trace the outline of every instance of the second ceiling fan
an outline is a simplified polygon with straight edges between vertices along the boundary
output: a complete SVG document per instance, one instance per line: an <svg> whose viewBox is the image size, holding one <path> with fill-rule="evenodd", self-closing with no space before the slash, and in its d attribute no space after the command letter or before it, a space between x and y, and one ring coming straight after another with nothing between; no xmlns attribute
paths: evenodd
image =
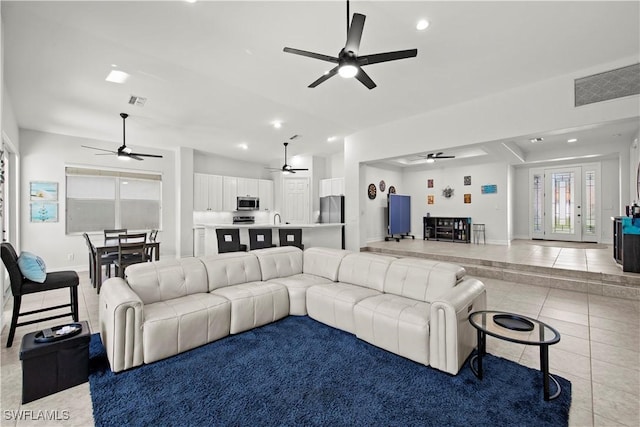
<svg viewBox="0 0 640 427"><path fill-rule="evenodd" d="M280 171L285 174L294 173L298 171L308 171L308 168L294 168L290 165L287 162L287 148L289 143L287 142L283 142L284 148L284 164L281 169L273 168L267 168L273 171ZM297 135L296 135L290 139L294 139L298 136Z"/></svg>
<svg viewBox="0 0 640 427"><path fill-rule="evenodd" d="M347 38L345 47L340 51L337 57L286 47L282 50L285 52L321 60L338 64L335 67L313 82L307 87L314 88L335 75L338 74L345 78L354 77L369 89L374 89L376 85L366 72L361 68L367 65L403 59L417 56L417 49L413 49L389 52L367 55L359 55L359 48L366 16L355 12L349 26L349 1L347 0Z"/></svg>

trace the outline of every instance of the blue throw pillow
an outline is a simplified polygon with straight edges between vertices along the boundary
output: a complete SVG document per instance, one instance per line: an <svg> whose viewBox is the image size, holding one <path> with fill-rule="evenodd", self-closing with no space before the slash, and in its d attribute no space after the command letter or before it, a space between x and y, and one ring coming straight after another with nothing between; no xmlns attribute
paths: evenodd
<svg viewBox="0 0 640 427"><path fill-rule="evenodd" d="M47 274L46 273L46 266L44 261L39 257L31 253L23 251L18 258L18 265L24 277L31 281L41 283L45 282Z"/></svg>

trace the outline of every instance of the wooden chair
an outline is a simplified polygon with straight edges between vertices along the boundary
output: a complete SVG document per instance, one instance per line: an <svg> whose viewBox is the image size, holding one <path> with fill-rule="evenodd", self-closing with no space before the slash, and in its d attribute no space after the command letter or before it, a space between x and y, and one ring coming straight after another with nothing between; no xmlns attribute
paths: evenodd
<svg viewBox="0 0 640 427"><path fill-rule="evenodd" d="M304 250L304 246L302 243L302 229L284 228L279 228L279 236L280 246L295 246L303 250Z"/></svg>
<svg viewBox="0 0 640 427"><path fill-rule="evenodd" d="M241 251L246 251L248 246L240 244L239 229L216 229L217 240L218 246L218 253L234 252Z"/></svg>
<svg viewBox="0 0 640 427"><path fill-rule="evenodd" d="M104 265L106 268L107 277L111 277L111 266L117 258L117 253L111 253L102 255L100 260L97 260L97 255L95 247L92 243L87 233L82 233L89 251L89 272L91 284L95 289L96 285L96 270L101 269Z"/></svg>
<svg viewBox="0 0 640 427"><path fill-rule="evenodd" d="M74 322L78 322L78 291L79 277L75 271L64 271L47 273L44 283L34 282L25 278L19 268L18 263L18 257L13 246L6 242L1 244L0 253L3 262L9 274L11 288L14 300L12 318L7 343L7 347L11 347L17 327L46 321L64 317L71 316ZM70 303L20 313L20 309L23 295L58 289L70 288ZM18 323L19 317L60 309L70 307L70 312Z"/></svg>
<svg viewBox="0 0 640 427"><path fill-rule="evenodd" d="M249 244L250 250L266 248L272 247L276 246L272 243L272 229L268 228L264 229L255 229L251 228L248 229L249 235Z"/></svg>
<svg viewBox="0 0 640 427"><path fill-rule="evenodd" d="M146 254L146 233L138 233L134 234L121 234L118 238L119 242L118 247L118 257L114 264L116 267L116 275L119 277L124 278L125 269L130 265L149 261L148 260Z"/></svg>
<svg viewBox="0 0 640 427"><path fill-rule="evenodd" d="M123 234L127 234L127 229L106 229L105 228L104 233L105 240L114 239L114 240L119 238L119 236Z"/></svg>

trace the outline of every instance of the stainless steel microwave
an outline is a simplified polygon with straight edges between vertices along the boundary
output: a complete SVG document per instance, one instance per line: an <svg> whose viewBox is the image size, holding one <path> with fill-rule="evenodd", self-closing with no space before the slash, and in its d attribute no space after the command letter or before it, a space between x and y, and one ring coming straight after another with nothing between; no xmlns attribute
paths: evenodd
<svg viewBox="0 0 640 427"><path fill-rule="evenodd" d="M259 197L239 196L237 198L237 205L236 209L239 211L245 211L258 210L260 209L259 204Z"/></svg>

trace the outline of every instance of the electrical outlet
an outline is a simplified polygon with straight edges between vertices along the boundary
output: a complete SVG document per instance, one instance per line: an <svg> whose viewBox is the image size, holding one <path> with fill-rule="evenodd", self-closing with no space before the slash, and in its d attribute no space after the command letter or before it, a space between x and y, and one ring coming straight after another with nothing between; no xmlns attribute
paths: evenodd
<svg viewBox="0 0 640 427"><path fill-rule="evenodd" d="M74 259L74 255L73 253L69 253L67 256L68 261L73 261Z"/></svg>

